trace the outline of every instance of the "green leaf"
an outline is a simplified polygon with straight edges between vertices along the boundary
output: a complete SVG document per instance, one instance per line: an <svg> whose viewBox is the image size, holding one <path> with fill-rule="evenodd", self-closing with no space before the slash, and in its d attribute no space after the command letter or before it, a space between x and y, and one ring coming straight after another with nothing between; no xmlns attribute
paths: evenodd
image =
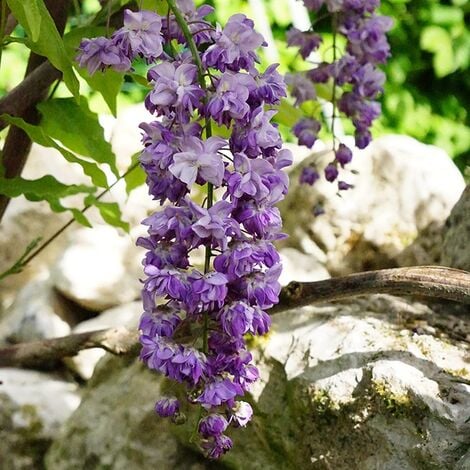
<svg viewBox="0 0 470 470"><path fill-rule="evenodd" d="M138 165L131 169L134 164L135 166L138 162L138 158L140 155L140 151L132 156L132 160L127 174L124 179L126 186L126 191L129 196L131 191L144 184L146 180L146 175L142 168Z"/></svg>
<svg viewBox="0 0 470 470"><path fill-rule="evenodd" d="M121 89L124 81L124 74L109 69L103 72L98 72L93 75L89 75L86 69L80 67L75 60L77 53L77 49L80 43L83 38L95 37L106 34L106 28L100 27L88 27L75 28L64 36L64 42L68 53L79 75L84 78L90 87L102 95L112 114L116 117L117 109L117 96Z"/></svg>
<svg viewBox="0 0 470 470"><path fill-rule="evenodd" d="M9 116L10 115L2 114L0 118L5 121L18 127L25 131L32 141L40 145L58 150L68 162L77 164L81 166L85 174L90 177L92 181L96 186L105 188L108 187L107 180L105 173L98 167L96 163L89 162L76 156L66 149L55 142L52 138L48 136L40 126L35 126L25 122L23 119Z"/></svg>
<svg viewBox="0 0 470 470"><path fill-rule="evenodd" d="M274 117L274 121L280 124L282 124L288 127L292 127L302 116L302 112L299 108L295 107L287 100L284 98L278 108L278 113Z"/></svg>
<svg viewBox="0 0 470 470"><path fill-rule="evenodd" d="M11 198L23 195L30 201L35 201L44 200L48 202L52 210L56 212L70 211L78 222L86 226L91 227L91 225L86 217L77 209L64 207L60 201L61 198L74 195L81 193L93 193L96 188L84 185L67 185L60 182L51 175L47 175L35 180L27 180L20 177L12 178L4 178L0 177L0 193Z"/></svg>
<svg viewBox="0 0 470 470"><path fill-rule="evenodd" d="M7 0L8 5L16 19L24 28L29 38L28 45L35 53L47 57L52 64L63 73L63 80L71 92L78 101L79 97L79 82L73 70L72 63L67 55L63 41L45 5L43 0Z"/></svg>
<svg viewBox="0 0 470 470"><path fill-rule="evenodd" d="M90 195L85 199L85 203L90 206L96 206L98 209L104 221L113 226L121 228L129 233L130 228L128 223L122 220L122 214L118 204L114 202L102 202L98 200L95 196Z"/></svg>
<svg viewBox="0 0 470 470"><path fill-rule="evenodd" d="M109 142L104 139L104 132L98 120L98 116L94 113L90 111L84 99L78 105L72 98L61 98L39 103L38 108L42 115L41 126L47 134L53 138L58 140L69 149L79 154L90 158L96 162L101 164L105 163L109 165L114 174L119 178L119 172L116 165L116 159Z"/></svg>
<svg viewBox="0 0 470 470"><path fill-rule="evenodd" d="M433 65L435 72L438 77L443 77L453 72L455 68L454 63L454 56L451 36L447 30L438 26L429 26L422 29L420 42L421 44L421 48L434 54L433 61Z"/></svg>

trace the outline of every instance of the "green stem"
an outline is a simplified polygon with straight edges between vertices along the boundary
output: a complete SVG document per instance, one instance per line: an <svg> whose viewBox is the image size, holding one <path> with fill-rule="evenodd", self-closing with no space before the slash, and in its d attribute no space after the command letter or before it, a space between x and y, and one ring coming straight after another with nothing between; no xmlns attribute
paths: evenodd
<svg viewBox="0 0 470 470"><path fill-rule="evenodd" d="M4 272L0 274L0 280L1 280L10 275L19 273L37 256L46 248L70 226L76 221L72 218L36 249L35 249L40 239L34 240L26 249L24 254L8 269ZM111 185L100 193L96 198L97 202L106 194L120 181L135 169L140 163L136 162ZM86 205L81 211L81 213L85 213L92 205Z"/></svg>
<svg viewBox="0 0 470 470"><path fill-rule="evenodd" d="M174 0L166 0L170 10L173 12L176 21L180 27L185 38L192 55L193 59L198 70L198 78L201 88L205 91L207 91L204 68L196 45L194 41L193 36L183 15L178 8ZM209 317L206 311L204 312L203 323L203 352L208 353L208 329ZM205 252L204 274L210 272L210 266L212 254L210 246L207 246ZM214 196L213 186L211 183L207 183L207 208L212 208ZM211 120L206 118L205 129L206 139L212 136ZM203 102L206 104L206 97Z"/></svg>
<svg viewBox="0 0 470 470"><path fill-rule="evenodd" d="M336 138L335 131L336 109L336 88L337 82L336 73L335 71L333 80L332 103L332 108L333 106L332 115L331 127L333 138L333 151L336 152ZM333 63L336 68L337 50L337 17L334 12L332 15L332 21L333 43Z"/></svg>

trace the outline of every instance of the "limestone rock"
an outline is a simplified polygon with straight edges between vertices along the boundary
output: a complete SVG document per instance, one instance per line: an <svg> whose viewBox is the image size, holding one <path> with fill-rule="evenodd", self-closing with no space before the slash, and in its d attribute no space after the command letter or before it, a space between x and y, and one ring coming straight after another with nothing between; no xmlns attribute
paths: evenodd
<svg viewBox="0 0 470 470"><path fill-rule="evenodd" d="M130 329L138 329L138 322L142 312L142 302L138 301L116 307L103 312L95 318L79 323L72 331L74 334L116 327L126 327ZM79 374L83 379L87 380L92 377L95 367L99 360L105 355L105 350L98 348L89 349L80 351L75 357L71 358L67 362L75 372Z"/></svg>
<svg viewBox="0 0 470 470"><path fill-rule="evenodd" d="M284 248L280 250L280 255L283 268L279 281L283 285L287 285L290 281L308 282L326 279L330 277L329 273L321 262L317 258L310 255L307 255L296 249L292 248Z"/></svg>
<svg viewBox="0 0 470 470"><path fill-rule="evenodd" d="M417 334L404 327L405 318L434 314L428 307L382 295L346 303L328 305L274 315L272 334L259 342L255 352L262 380L252 389L251 400L255 410L254 420L247 428L230 431L235 447L214 468L243 470L317 468L372 470L379 469L418 470L424 468L455 468L463 462L470 443L469 411L470 407L470 365L465 348L428 334ZM173 426L155 416L152 406L159 395L168 393L166 382L131 358L105 358L100 362L81 405L64 427L62 435L54 443L47 457L47 469L144 469L149 465L166 470L185 468L210 468L210 463L203 461L189 442L195 424L193 415L185 425Z"/></svg>
<svg viewBox="0 0 470 470"><path fill-rule="evenodd" d="M62 294L85 308L96 311L101 311L139 298L141 287L139 280L142 274L141 259L143 255L141 250L135 246L135 242L127 235L122 235L114 228L107 226L97 226L92 229L80 229L70 235L68 246L54 267L52 275L56 287Z"/></svg>
<svg viewBox="0 0 470 470"><path fill-rule="evenodd" d="M392 135L379 138L363 151L357 150L350 168L342 173L342 179L354 185L353 189L343 192L340 197L336 195L337 186L321 180L312 187L298 184L298 177L302 166L315 162L321 167L333 159L331 152L318 153L306 159L291 172L291 188L288 196L281 206L285 230L290 236L285 243L314 256L320 249L326 258L326 267L331 274L337 275L366 270L398 266L402 261L406 264L426 264L433 261L432 257L440 242L440 238L427 237L420 246L409 252L405 260L400 261L400 253L417 239L419 234L431 226L441 227L464 189L464 179L445 151L436 147L422 144L409 137ZM325 214L313 217L313 207L324 207Z"/></svg>
<svg viewBox="0 0 470 470"><path fill-rule="evenodd" d="M31 282L18 292L15 300L9 309L5 312L4 317L0 322L0 343L8 342L17 343L44 339L67 335L71 330L70 324L73 316L67 304L53 288L52 283L47 279Z"/></svg>
<svg viewBox="0 0 470 470"><path fill-rule="evenodd" d="M80 397L75 384L65 382L49 374L25 370L2 368L0 372L0 465L3 469L14 470L26 470L42 468L43 457L52 440L58 432L60 426L79 405Z"/></svg>
<svg viewBox="0 0 470 470"><path fill-rule="evenodd" d="M470 186L467 186L460 199L453 209L445 225L444 234L444 239L442 251L441 264L447 266L470 271Z"/></svg>

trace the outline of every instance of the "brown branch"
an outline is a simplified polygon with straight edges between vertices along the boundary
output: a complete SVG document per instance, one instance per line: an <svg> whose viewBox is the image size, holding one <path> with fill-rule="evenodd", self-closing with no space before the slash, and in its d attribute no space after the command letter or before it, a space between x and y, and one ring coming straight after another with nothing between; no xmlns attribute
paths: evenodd
<svg viewBox="0 0 470 470"><path fill-rule="evenodd" d="M16 117L22 115L26 109L39 102L44 98L44 90L46 90L52 85L54 81L61 78L61 72L53 67L50 62L46 61L36 68L18 85L14 88L6 95L0 99L0 114L8 114ZM9 124L0 120L0 130L4 129Z"/></svg>
<svg viewBox="0 0 470 470"><path fill-rule="evenodd" d="M4 169L4 176L7 178L13 178L21 175L23 169L27 159L32 143L29 137L22 129L12 126L9 131L2 152L2 161ZM46 6L55 24L60 35L63 34L67 20L70 0L65 0L58 2L54 0L46 0ZM36 99L16 115L23 118L27 122L33 124L38 124L40 117L35 105L47 97L47 87L42 89L37 89ZM44 57L31 52L28 62L25 78L33 74L35 70L48 60ZM6 196L0 195L0 222L8 206L10 199Z"/></svg>
<svg viewBox="0 0 470 470"><path fill-rule="evenodd" d="M470 273L460 270L437 266L421 266L379 270L360 273L319 281L304 283L292 282L282 290L280 297L280 303L271 310L272 313L305 306L315 303L337 300L367 294L385 293L400 296L415 296L432 297L450 300L463 303L470 304Z"/></svg>
<svg viewBox="0 0 470 470"><path fill-rule="evenodd" d="M436 297L470 304L470 273L454 269L435 266L417 267L390 269L361 273L320 281L305 283L293 282L281 290L279 305L272 309L270 313L278 313L316 303L331 301L367 294L385 293L398 295ZM124 328L114 328L28 343L14 345L0 350L0 367L30 367L49 368L62 358L75 355L82 350L92 348L100 348L115 354L136 353L139 345L136 331L129 331Z"/></svg>
<svg viewBox="0 0 470 470"><path fill-rule="evenodd" d="M51 368L62 358L76 355L79 351L94 348L100 348L117 355L125 354L131 352L136 346L138 342L137 331L132 332L124 328L115 328L70 335L58 338L19 344L0 349L0 367L12 367Z"/></svg>

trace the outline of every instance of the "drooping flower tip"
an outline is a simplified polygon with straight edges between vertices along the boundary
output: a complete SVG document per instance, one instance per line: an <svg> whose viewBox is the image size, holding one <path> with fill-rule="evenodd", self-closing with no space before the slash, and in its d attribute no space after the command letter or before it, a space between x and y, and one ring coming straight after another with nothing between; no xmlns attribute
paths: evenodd
<svg viewBox="0 0 470 470"><path fill-rule="evenodd" d="M155 411L159 416L163 418L170 417L174 417L178 413L180 408L178 400L175 398L168 397L164 397L156 402L155 407Z"/></svg>

